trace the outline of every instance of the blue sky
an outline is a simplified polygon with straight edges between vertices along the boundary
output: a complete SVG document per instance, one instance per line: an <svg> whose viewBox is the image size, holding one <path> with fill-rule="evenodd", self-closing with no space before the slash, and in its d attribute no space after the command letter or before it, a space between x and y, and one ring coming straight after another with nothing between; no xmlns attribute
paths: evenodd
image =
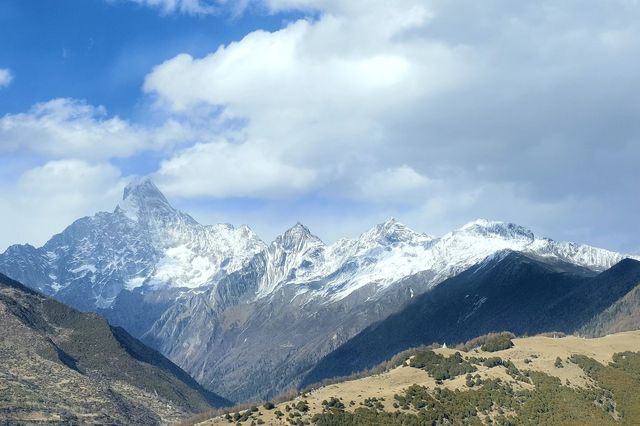
<svg viewBox="0 0 640 426"><path fill-rule="evenodd" d="M158 63L184 52L197 56L204 55L219 45L231 42L256 29L274 30L280 28L285 20L296 18L294 13L276 14L248 12L240 18L235 18L226 11L216 15L188 15L177 13L161 13L157 9L122 1L86 0L4 0L0 5L0 56L3 66L9 66L16 77L0 98L0 110L2 114L25 110L35 103L54 98L63 97L85 99L91 103L106 106L111 113L140 119L140 89L147 73Z"/></svg>
<svg viewBox="0 0 640 426"><path fill-rule="evenodd" d="M0 201L5 207L0 215L0 248L25 241L37 245L78 217L114 208L124 186L133 176L149 174L174 203L204 222L247 223L267 241L299 220L326 241L359 233L393 215L417 230L440 235L478 217L515 222L555 239L577 241L633 253L640 252L640 232L637 225L640 140L638 92L640 76L640 5L625 0L516 3L507 0L475 1L399 0L395 2L350 0L6 0L0 3Z"/></svg>

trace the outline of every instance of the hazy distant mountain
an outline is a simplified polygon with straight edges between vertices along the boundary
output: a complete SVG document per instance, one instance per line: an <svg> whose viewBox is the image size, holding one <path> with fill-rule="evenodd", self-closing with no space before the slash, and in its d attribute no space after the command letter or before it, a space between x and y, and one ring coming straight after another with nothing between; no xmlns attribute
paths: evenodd
<svg viewBox="0 0 640 426"><path fill-rule="evenodd" d="M120 328L111 327L97 315L82 313L41 295L0 274L0 355L0 381L2 388L0 403L0 423L18 424L23 420L76 423L156 424L173 420L208 409L212 405L226 405L227 401L205 390L182 370L156 351L147 347Z"/></svg>
<svg viewBox="0 0 640 426"><path fill-rule="evenodd" d="M10 247L0 258L0 271L77 308L99 312L112 322L157 348L210 389L236 400L268 396L298 383L317 361L371 324L385 318L421 294L497 252L507 249L520 252L549 263L564 262L593 271L605 270L626 256L598 248L540 238L519 225L478 220L439 238L413 231L393 218L353 239L342 239L328 246L301 224L297 224L269 244L263 242L246 226L235 228L229 225L202 226L187 214L175 210L150 180L143 179L132 182L125 190L123 199L113 212L80 219L38 249L27 245Z"/></svg>
<svg viewBox="0 0 640 426"><path fill-rule="evenodd" d="M466 271L445 281L429 292L418 297L404 308L382 321L370 326L323 359L304 380L303 384L311 384L330 377L343 376L372 367L405 349L435 342L452 344L462 342L482 334L506 329L520 335L531 335L545 331L574 332L640 284L640 261L626 259L600 274L568 264L552 264L541 262L514 251L502 251Z"/></svg>
<svg viewBox="0 0 640 426"><path fill-rule="evenodd" d="M579 330L580 334L591 337L597 337L609 334L640 329L640 280L637 286L635 287L604 311L590 321L583 327Z"/></svg>

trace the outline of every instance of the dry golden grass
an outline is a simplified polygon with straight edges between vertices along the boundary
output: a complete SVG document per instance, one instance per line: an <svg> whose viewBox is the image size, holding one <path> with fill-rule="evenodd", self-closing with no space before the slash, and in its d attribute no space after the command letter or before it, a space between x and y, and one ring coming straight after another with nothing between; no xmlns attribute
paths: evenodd
<svg viewBox="0 0 640 426"><path fill-rule="evenodd" d="M589 381L583 371L575 364L566 362L567 358L574 354L582 354L605 364L612 360L613 353L627 351L640 351L640 330L616 334L594 339L585 339L573 336L558 338L537 336L533 337L514 339L514 347L506 350L490 353L479 350L464 354L480 357L498 356L512 361L519 369L539 371L560 378L564 384L569 381L572 386L586 387ZM384 399L385 410L393 411L394 395L402 393L409 385L417 384L432 389L440 386L452 389L462 389L466 387L465 378L461 376L438 385L425 371L405 366L401 366L384 373L368 377L325 386L288 401L277 404L275 410L266 410L260 405L258 418L262 419L267 425L281 425L290 424L284 419L278 420L274 413L279 410L286 414L285 406L294 404L302 400L307 400L310 410L302 419L310 419L314 414L322 412L322 401L335 397L340 398L347 410L352 411L368 398ZM515 382L502 367L491 368L479 367L477 372L484 378L499 378L516 386L527 387L532 386L519 382ZM222 425L230 423L222 417L217 417L199 424L204 425ZM445 355L455 354L456 349L436 349L435 352ZM557 357L563 360L563 368L557 368L554 364Z"/></svg>

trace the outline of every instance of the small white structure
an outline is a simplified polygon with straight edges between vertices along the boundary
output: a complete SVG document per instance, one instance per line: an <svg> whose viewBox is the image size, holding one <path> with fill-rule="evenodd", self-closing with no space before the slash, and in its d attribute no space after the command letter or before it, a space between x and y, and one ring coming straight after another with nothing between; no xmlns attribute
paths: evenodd
<svg viewBox="0 0 640 426"><path fill-rule="evenodd" d="M443 349L447 349L447 346L445 342L442 346Z"/></svg>

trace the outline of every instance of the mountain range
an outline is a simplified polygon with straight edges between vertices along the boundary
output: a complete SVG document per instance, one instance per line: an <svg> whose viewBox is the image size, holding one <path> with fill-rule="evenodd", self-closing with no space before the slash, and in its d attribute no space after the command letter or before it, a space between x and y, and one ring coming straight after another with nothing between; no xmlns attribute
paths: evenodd
<svg viewBox="0 0 640 426"><path fill-rule="evenodd" d="M80 219L40 247L14 245L0 256L0 272L80 310L96 312L164 354L210 390L236 401L266 398L308 380L318 363L372 325L400 311L417 298L429 296L441 283L508 251L520 254L547 267L571 270L571 275L587 280L630 256L597 248L538 237L522 226L480 219L440 237L413 231L393 218L352 239L342 239L328 246L299 223L267 245L248 226L201 225L190 216L174 208L150 180L143 178L129 184L115 210Z"/></svg>

